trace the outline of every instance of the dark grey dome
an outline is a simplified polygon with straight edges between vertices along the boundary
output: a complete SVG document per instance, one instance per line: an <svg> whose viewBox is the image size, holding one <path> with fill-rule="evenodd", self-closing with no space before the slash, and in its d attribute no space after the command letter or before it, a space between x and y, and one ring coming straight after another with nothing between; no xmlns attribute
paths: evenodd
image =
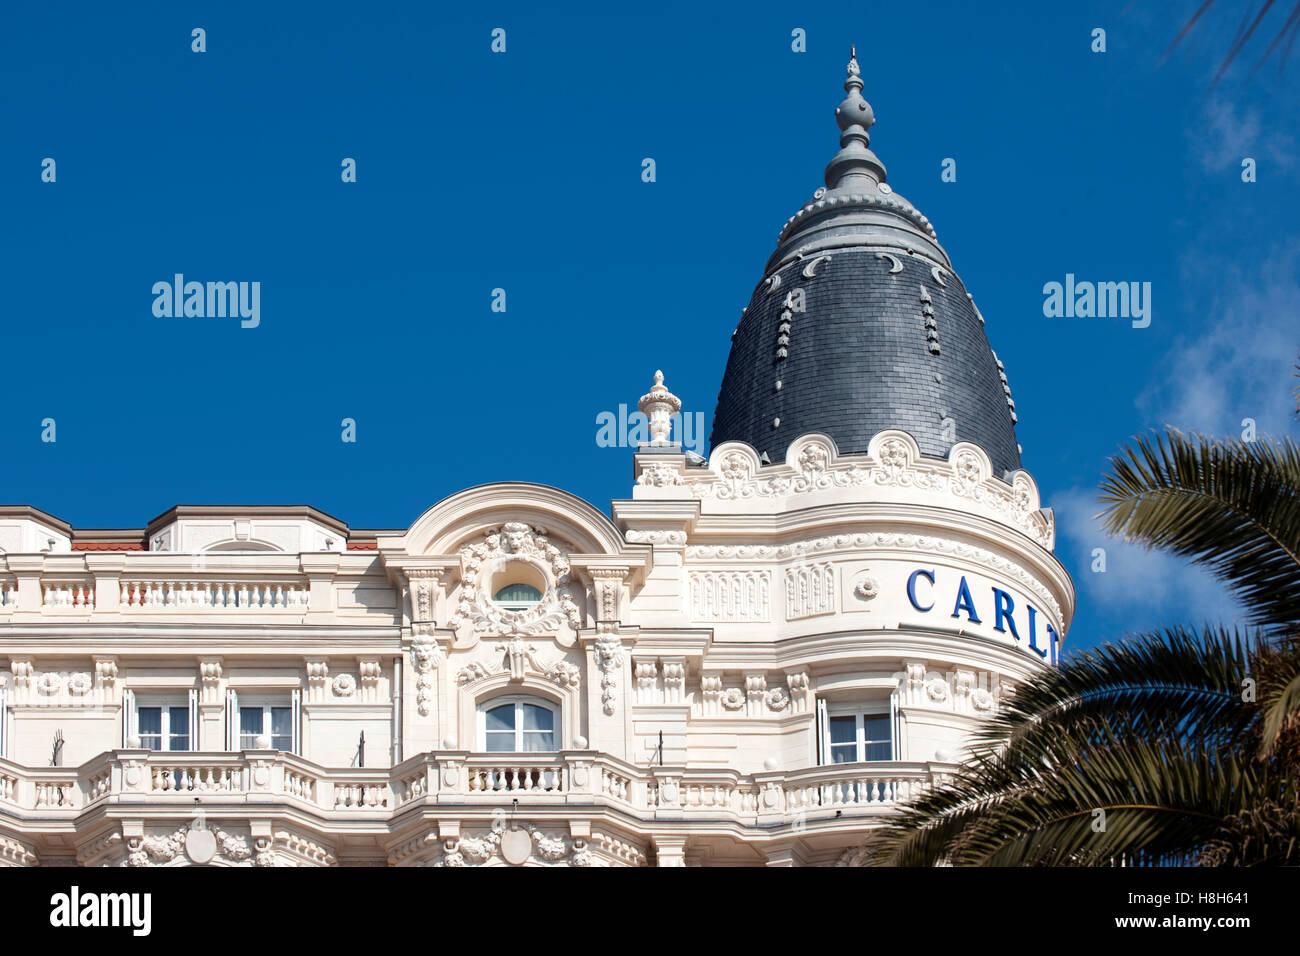
<svg viewBox="0 0 1300 956"><path fill-rule="evenodd" d="M827 185L789 221L735 333L715 413L710 444L742 440L777 463L795 437L814 431L832 436L841 453L865 452L872 436L893 427L910 432L925 455L945 458L955 441L976 442L991 456L995 476L1020 468L1014 408L1003 371L986 338L983 320L924 216L885 183L885 167L868 148L872 111L860 95L862 85L854 58L845 85L848 95L837 110L842 148L825 171Z"/></svg>

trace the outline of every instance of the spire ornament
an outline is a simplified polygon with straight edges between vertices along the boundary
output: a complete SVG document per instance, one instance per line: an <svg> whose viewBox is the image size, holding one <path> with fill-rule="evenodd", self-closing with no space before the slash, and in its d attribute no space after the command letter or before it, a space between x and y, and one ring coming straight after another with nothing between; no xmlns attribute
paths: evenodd
<svg viewBox="0 0 1300 956"><path fill-rule="evenodd" d="M873 110L861 94L863 86L855 47L851 47L851 56L847 66L844 88L847 95L835 110L836 120L841 132L840 141L841 149L827 166L825 174L826 186L832 189L872 188L886 181L886 171L884 165L868 147L870 142L868 131L875 121Z"/></svg>
<svg viewBox="0 0 1300 956"><path fill-rule="evenodd" d="M656 370L654 377L654 383L649 392L641 397L638 403L638 408L648 419L651 440L650 445L669 445L672 426L672 417L681 410L681 401L663 385L664 376L661 370Z"/></svg>

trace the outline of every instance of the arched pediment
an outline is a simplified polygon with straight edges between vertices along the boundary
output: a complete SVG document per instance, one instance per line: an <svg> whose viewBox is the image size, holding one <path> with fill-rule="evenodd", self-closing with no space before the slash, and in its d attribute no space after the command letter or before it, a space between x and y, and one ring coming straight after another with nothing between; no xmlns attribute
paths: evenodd
<svg viewBox="0 0 1300 956"><path fill-rule="evenodd" d="M481 536L488 528L515 521L546 529L548 535L565 542L577 553L619 555L626 549L622 536L606 515L581 498L549 486L520 482L501 482L472 487L440 501L419 517L403 535L380 539L381 550L399 550L411 555L453 554L470 539Z"/></svg>

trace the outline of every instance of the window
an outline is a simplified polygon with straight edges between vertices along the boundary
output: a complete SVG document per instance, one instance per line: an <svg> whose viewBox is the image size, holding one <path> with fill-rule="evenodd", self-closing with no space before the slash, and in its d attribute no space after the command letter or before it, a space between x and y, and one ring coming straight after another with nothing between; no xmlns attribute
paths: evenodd
<svg viewBox="0 0 1300 956"><path fill-rule="evenodd" d="M288 752L293 752L293 708L289 706L279 706L267 704L250 706L244 705L239 706L239 749L244 750L258 749L257 738L264 735L270 738L271 749Z"/></svg>
<svg viewBox="0 0 1300 956"><path fill-rule="evenodd" d="M494 597L494 602L506 609L512 611L521 611L529 609L541 601L542 595L540 591L531 585L522 582L508 585L498 590Z"/></svg>
<svg viewBox="0 0 1300 956"><path fill-rule="evenodd" d="M892 709L888 701L860 703L830 703L819 701L819 716L822 729L822 763L834 764L869 761L887 761L895 759Z"/></svg>
<svg viewBox="0 0 1300 956"><path fill-rule="evenodd" d="M495 698L479 708L482 748L488 752L549 752L557 750L559 723L557 711L553 704L534 698Z"/></svg>
<svg viewBox="0 0 1300 956"><path fill-rule="evenodd" d="M142 748L154 751L191 751L190 726L190 709L188 705L164 703L155 705L138 705L136 711L136 732Z"/></svg>

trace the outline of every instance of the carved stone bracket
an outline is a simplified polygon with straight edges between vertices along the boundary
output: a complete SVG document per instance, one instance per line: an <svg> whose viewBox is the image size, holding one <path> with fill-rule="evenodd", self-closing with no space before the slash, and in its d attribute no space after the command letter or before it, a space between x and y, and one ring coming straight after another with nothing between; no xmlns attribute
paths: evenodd
<svg viewBox="0 0 1300 956"><path fill-rule="evenodd" d="M410 651L416 686L416 702L418 713L425 717L429 716L434 696L434 671L444 660L442 649L432 634L432 625L423 627L415 626Z"/></svg>
<svg viewBox="0 0 1300 956"><path fill-rule="evenodd" d="M623 667L624 649L621 639L614 633L602 633L594 640L593 651L596 664L601 673L601 699L603 712L607 715L613 715L616 710L619 679L617 675Z"/></svg>
<svg viewBox="0 0 1300 956"><path fill-rule="evenodd" d="M598 624L611 624L620 621L624 588L629 572L628 567L594 567L589 569L592 578L596 609L596 619Z"/></svg>
<svg viewBox="0 0 1300 956"><path fill-rule="evenodd" d="M406 571L411 603L412 622L431 623L435 621L437 598L442 588L442 573L439 569L419 568L411 568Z"/></svg>

